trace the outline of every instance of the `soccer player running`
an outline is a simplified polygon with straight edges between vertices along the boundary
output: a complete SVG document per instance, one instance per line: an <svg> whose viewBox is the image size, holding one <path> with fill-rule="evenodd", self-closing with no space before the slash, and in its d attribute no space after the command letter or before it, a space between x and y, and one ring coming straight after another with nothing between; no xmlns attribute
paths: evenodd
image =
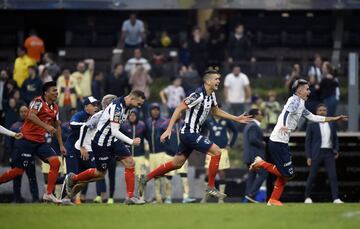
<svg viewBox="0 0 360 229"><path fill-rule="evenodd" d="M78 160L79 160L78 164L86 165L85 169L80 172L90 168L96 168L95 161L95 157L91 147L91 140L96 131L97 125L99 122L103 112L106 107L111 104L112 101L118 97L114 95L108 94L103 97L101 104L103 109L93 115L80 127L80 131L79 136L77 140L74 144L75 149L79 151L79 156ZM66 195L63 199L63 204L71 205L71 201L75 196L79 192L85 188L87 183L83 182L84 183L79 183L72 188L70 195ZM65 180L61 192L65 194L66 189ZM103 179L97 182L105 181ZM76 204L76 199L75 202Z"/></svg>
<svg viewBox="0 0 360 229"><path fill-rule="evenodd" d="M167 130L161 135L160 139L163 142L171 137L173 127L182 112L186 110L186 114L185 121L181 129L180 136L180 140L181 142L178 149L178 153L174 156L173 160L163 164L151 172L143 179L139 180L139 186L140 196L147 182L155 177L161 176L167 173L167 172L181 168L193 150L208 154L212 156L209 166L208 175L208 186L206 189L206 193L217 198L223 198L227 196L215 188L215 177L217 173L220 159L221 157L221 149L215 144L199 133L204 122L211 110L213 115L223 118L229 119L241 123L246 123L252 120L249 116L244 115L236 116L227 113L219 108L215 96L215 91L218 90L221 75L214 69L210 69L205 72L203 78L203 86L199 88L193 93L188 96L175 110L170 120Z"/></svg>
<svg viewBox="0 0 360 229"><path fill-rule="evenodd" d="M310 112L306 109L304 104L310 94L309 83L305 80L300 79L294 82L292 88L295 94L289 98L278 118L277 124L272 131L268 145L274 164L269 163L263 160L261 157L257 156L254 161L250 166L250 170L255 170L262 168L277 176L272 194L267 204L268 205L282 206L283 204L279 200L284 188L285 183L294 176L294 171L291 158L291 154L288 146L290 135L296 128L301 117L302 116L313 122L326 122L342 120L347 120L347 116L342 115L334 117L327 117L315 115Z"/></svg>
<svg viewBox="0 0 360 229"><path fill-rule="evenodd" d="M133 90L129 95L115 99L104 111L101 116L94 136L92 140L91 147L95 155L96 168L90 168L76 175L72 173L68 174L65 180L66 184L66 192L70 197L72 189L77 183L97 181L103 179L108 168L110 157L115 157L115 159L122 162L125 168L125 178L127 193L127 197L124 203L129 205L134 204L144 204L145 202L134 196L135 180L135 162L131 154L130 150L126 147L124 143L136 146L140 145L142 139L138 138L131 139L122 133L120 131L120 125L126 121L131 109L137 107L141 107L145 100L145 96L143 92L138 90Z"/></svg>
<svg viewBox="0 0 360 229"><path fill-rule="evenodd" d="M60 161L55 151L45 140L45 135L47 131L51 135L55 134L59 143L61 154L66 155L66 150L63 144L61 133L61 128L60 124L57 104L55 104L58 94L56 82L52 81L44 84L42 90L42 96L37 97L30 103L30 107L21 130L23 138L15 142L15 155L14 167L0 176L0 184L7 182L22 174L33 159L34 153L42 160L50 165L50 168L48 176L48 184L46 192L43 196L43 200L46 201L56 203L61 203L61 200L57 199L53 194L54 189L58 175L60 165Z"/></svg>
<svg viewBox="0 0 360 229"><path fill-rule="evenodd" d="M80 149L76 148L75 144L79 137L81 128L99 109L98 105L99 101L95 98L93 96L89 96L84 99L83 103L84 109L76 113L71 117L70 124L71 132L65 142L65 146L67 151L66 160L66 169L67 173L74 173L76 174L80 172L84 171L89 168L95 168L95 162L93 157L90 157L90 160L83 160L81 154ZM78 195L74 203L81 204L80 195ZM84 199L85 197L81 198Z"/></svg>

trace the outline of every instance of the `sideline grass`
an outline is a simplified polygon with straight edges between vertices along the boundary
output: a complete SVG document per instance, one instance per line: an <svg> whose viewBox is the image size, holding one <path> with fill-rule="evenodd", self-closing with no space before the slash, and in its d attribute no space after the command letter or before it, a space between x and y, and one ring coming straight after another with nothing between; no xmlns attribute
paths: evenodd
<svg viewBox="0 0 360 229"><path fill-rule="evenodd" d="M340 205L330 204L314 204L310 205L300 204L287 204L283 207L268 207L264 205L246 204L185 204L130 206L126 206L122 204L109 205L85 204L73 207L67 206L59 206L48 204L0 204L0 229L17 228L34 228L38 229L47 228L80 228L84 229L95 228L118 228L125 229L132 228L143 229L152 228L159 229L164 228L168 229L215 228L219 229L236 228L250 229L259 228L293 229L296 228L329 228L333 229L338 228L358 228L360 224L360 204L344 204Z"/></svg>

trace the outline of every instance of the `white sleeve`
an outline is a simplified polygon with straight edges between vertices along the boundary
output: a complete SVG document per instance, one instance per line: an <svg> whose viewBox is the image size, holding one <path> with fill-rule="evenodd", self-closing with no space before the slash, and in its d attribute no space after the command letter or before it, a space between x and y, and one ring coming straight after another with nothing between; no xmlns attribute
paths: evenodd
<svg viewBox="0 0 360 229"><path fill-rule="evenodd" d="M122 110L121 107L120 107L115 104L110 104L109 107L110 118L109 118L111 123L119 123L120 125L121 114Z"/></svg>
<svg viewBox="0 0 360 229"><path fill-rule="evenodd" d="M247 76L248 75L243 74L244 78L243 76L243 85L246 86L250 85L250 82Z"/></svg>
<svg viewBox="0 0 360 229"><path fill-rule="evenodd" d="M0 125L0 134L6 135L12 137L14 137L16 133L12 131L7 129L4 127Z"/></svg>
<svg viewBox="0 0 360 229"><path fill-rule="evenodd" d="M130 145L134 144L133 143L133 140L128 137L119 131L120 125L119 123L111 122L110 127L111 125L111 131L112 135L116 137L118 139Z"/></svg>
<svg viewBox="0 0 360 229"><path fill-rule="evenodd" d="M308 72L308 76L311 75L315 75L315 69L312 65L312 68L311 66Z"/></svg>
<svg viewBox="0 0 360 229"><path fill-rule="evenodd" d="M133 61L132 60L131 58L130 61L129 59L125 65L125 70L126 72L130 72L132 69L134 65Z"/></svg>
<svg viewBox="0 0 360 229"><path fill-rule="evenodd" d="M124 21L122 25L122 31L126 31L126 27L127 21Z"/></svg>
<svg viewBox="0 0 360 229"><path fill-rule="evenodd" d="M140 32L144 32L145 30L144 23L143 22L139 20L140 24Z"/></svg>
<svg viewBox="0 0 360 229"><path fill-rule="evenodd" d="M307 118L309 120L313 122L325 122L326 117L324 116L315 115L311 113L311 112L306 109L303 112L303 116Z"/></svg>
<svg viewBox="0 0 360 229"><path fill-rule="evenodd" d="M86 122L86 126L87 126L91 129L92 129L96 128L99 121L103 112L101 111L95 114Z"/></svg>
<svg viewBox="0 0 360 229"><path fill-rule="evenodd" d="M145 70L150 71L151 69L151 67L149 63L145 58L144 61L143 65L145 69Z"/></svg>
<svg viewBox="0 0 360 229"><path fill-rule="evenodd" d="M227 87L231 86L230 85L230 83L229 80L230 82L229 76L228 74L225 78L224 82L224 86Z"/></svg>

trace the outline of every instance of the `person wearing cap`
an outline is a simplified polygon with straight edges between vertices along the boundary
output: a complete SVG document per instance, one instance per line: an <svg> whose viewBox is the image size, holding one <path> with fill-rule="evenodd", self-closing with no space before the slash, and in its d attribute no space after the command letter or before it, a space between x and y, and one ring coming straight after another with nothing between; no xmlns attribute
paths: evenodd
<svg viewBox="0 0 360 229"><path fill-rule="evenodd" d="M135 174L138 179L146 174L148 165L148 160L145 156L145 152L144 141L146 134L146 126L144 122L140 120L139 119L139 115L136 109L132 109L128 117L128 119L121 127L121 132L122 132L127 136L132 139L137 138L137 137L141 139L141 141L140 145L136 146L132 145L131 147L130 145L130 151L134 159L135 163Z"/></svg>
<svg viewBox="0 0 360 229"><path fill-rule="evenodd" d="M304 117L313 122L319 122L321 123L341 120L345 121L347 120L347 116L342 115L334 117L327 117L313 114L305 108L305 102L308 98L310 94L309 84L306 80L300 79L295 81L292 87L294 94L287 101L280 115L279 115L277 123L272 132L268 144L271 156L275 164L268 163L258 156L255 157L254 161L250 166L250 170L257 170L261 168L266 170L277 177L272 194L267 203L269 205L281 206L284 204L279 201L285 185L288 180L294 177L294 169L288 144L291 132L295 131L298 125L300 118Z"/></svg>
<svg viewBox="0 0 360 229"><path fill-rule="evenodd" d="M146 138L149 143L149 147L150 155L149 153L150 170L152 170L164 163L165 154L166 156L164 145L160 141L160 137L162 133L160 127L165 120L166 122L166 118L160 116L160 103L152 103L150 106L150 117L146 121L146 129L147 131ZM158 176L155 180L155 198L157 203L162 203L161 188L161 180Z"/></svg>
<svg viewBox="0 0 360 229"><path fill-rule="evenodd" d="M94 169L96 167L95 163L94 153L91 146L91 140L96 130L97 125L99 122L104 109L118 96L110 94L106 94L103 98L101 102L102 109L93 115L87 120L85 124L80 127L80 131L79 136L75 144L75 148L80 151L81 162L85 162ZM103 179L96 182L96 187L97 195L93 202L97 203L101 203L105 199L106 191L106 184L104 179ZM108 204L114 204L113 195L115 184L115 177L116 161L114 160L115 163L111 163L113 168L109 169L109 173L110 193L108 200ZM84 189L87 185L83 183L83 184L75 188L73 194L69 195L62 193L63 199L63 203L70 205L72 204L72 200L76 193ZM65 186L62 190L65 192Z"/></svg>
<svg viewBox="0 0 360 229"><path fill-rule="evenodd" d="M126 197L124 203L128 205L140 205L146 203L135 196L135 162L128 147L125 145L140 145L142 139L138 138L131 139L120 131L120 127L126 120L132 108L140 108L143 104L145 100L145 96L144 92L138 90L134 90L128 94L128 95L116 98L104 111L101 116L95 133L92 139L91 145L95 158L96 168L90 168L78 174L70 173L65 177L65 186L67 194L71 195L73 188L83 183L87 183L103 179L109 167L110 160L113 158L123 164L124 168L124 173L126 188Z"/></svg>
<svg viewBox="0 0 360 229"><path fill-rule="evenodd" d="M74 114L70 120L70 124L71 132L65 143L66 150L67 148L66 163L67 173L78 173L88 168L95 167L94 161L88 160L82 160L81 154L79 150L75 148L75 144L79 137L80 133L80 129L89 119L93 115L98 111L98 100L91 96L84 98L83 102L84 110L78 112ZM80 204L80 200L78 197L76 202Z"/></svg>

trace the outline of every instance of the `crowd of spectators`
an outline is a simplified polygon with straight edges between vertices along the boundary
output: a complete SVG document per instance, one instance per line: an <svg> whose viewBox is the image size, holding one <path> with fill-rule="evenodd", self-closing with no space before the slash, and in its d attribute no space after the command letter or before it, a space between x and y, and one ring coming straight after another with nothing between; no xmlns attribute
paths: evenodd
<svg viewBox="0 0 360 229"><path fill-rule="evenodd" d="M209 66L219 66L224 76L224 89L219 93L223 99L222 104L226 110L236 115L240 115L252 108L258 108L265 115L261 127L270 131L276 122L277 116L281 110L280 104L286 101L277 102L277 94L273 91L269 91L268 98L261 98L251 86L252 77L241 63L256 61L252 54L251 36L246 31L244 25L240 24L234 25L233 32L228 33L224 22L218 17L212 18L207 25L207 31L203 32L198 26L193 28L188 39L180 40L177 51L170 52L168 56L163 53L155 51L151 57L143 56L143 51L148 46L145 23L138 19L135 14L131 14L129 19L123 23L120 44L122 48L130 50L132 57L120 63L116 63L110 73L96 71L96 61L91 58L79 61L76 66L76 70L72 72L72 66L59 66L54 55L46 51L44 42L33 30L30 35L18 49L13 69L3 68L0 74L0 114L1 122L4 127L9 128L20 119L18 111L22 105L29 105L33 98L40 95L42 84L52 80L57 81L59 95L58 100L60 111L60 120L66 122L70 119L73 111L82 109L82 98L92 95L98 99L102 98L105 94L124 95L135 89L144 91L147 99L157 97L157 95L151 97L151 88L157 86L154 82L154 78L165 77L169 80L169 85L160 89L159 97L164 107L163 114L171 115L177 105L201 84L201 74ZM311 111L315 113L315 107L321 102L326 104L328 108L328 115L334 116L340 95L338 78L334 74L330 62L323 62L320 56L316 55L313 63L305 75L299 64L294 64L291 72L285 77L285 86L291 95L291 84L298 79L307 79L310 83L311 95L305 106ZM161 47L168 47L172 42L172 37L164 30L158 43ZM149 104L145 102L140 117L146 119L149 113ZM164 64L164 60L171 60L173 70L169 71ZM170 76L165 76L165 72L170 72Z"/></svg>

